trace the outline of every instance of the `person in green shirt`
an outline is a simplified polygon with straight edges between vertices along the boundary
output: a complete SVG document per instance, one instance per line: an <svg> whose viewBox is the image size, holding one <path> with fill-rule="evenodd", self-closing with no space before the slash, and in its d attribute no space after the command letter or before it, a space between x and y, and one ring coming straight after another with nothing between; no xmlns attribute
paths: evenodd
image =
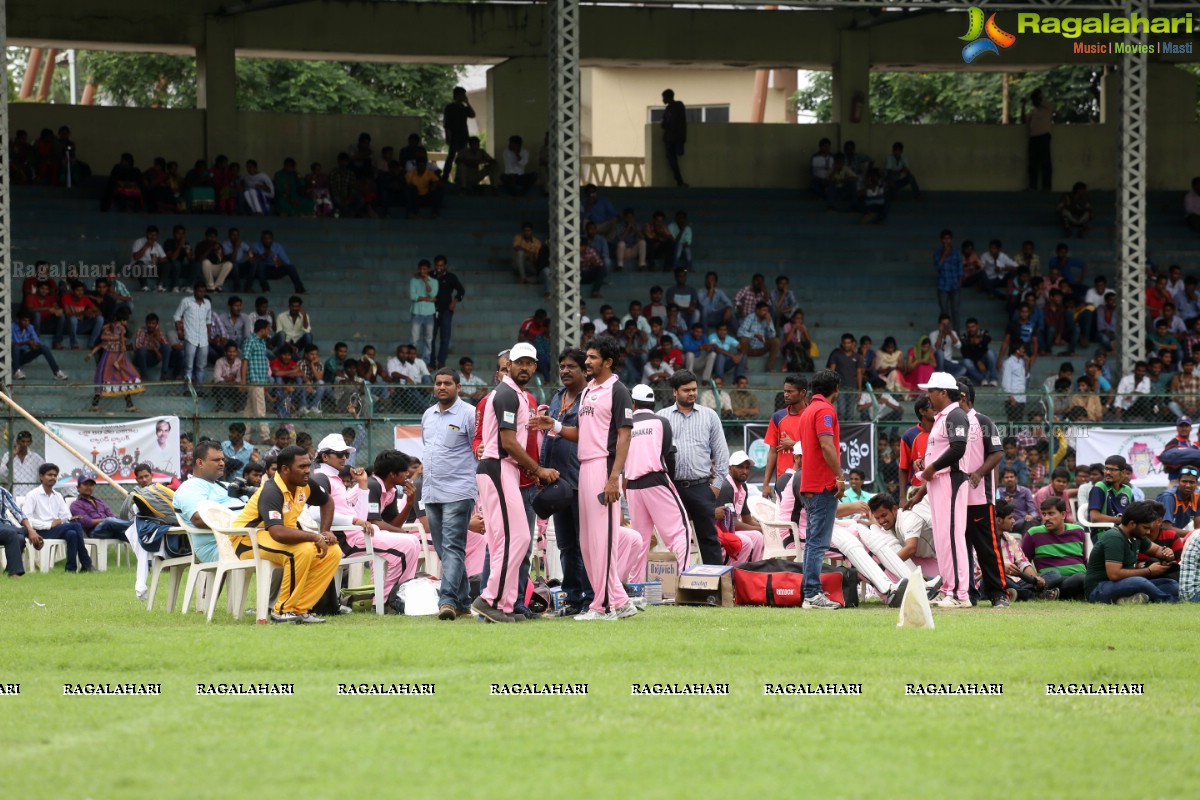
<svg viewBox="0 0 1200 800"><path fill-rule="evenodd" d="M857 502L866 503L874 496L873 493L863 491L865 477L865 473L860 469L855 468L849 471L848 485L839 503L848 503Z"/></svg>
<svg viewBox="0 0 1200 800"><path fill-rule="evenodd" d="M1089 557L1085 577L1085 595L1090 603L1115 603L1178 602L1178 582L1162 576L1171 569L1172 551L1168 548L1153 544L1149 538L1153 524L1162 518L1164 510L1161 504L1153 501L1140 501L1130 504L1123 513L1119 524L1101 535ZM1137 567L1140 553L1158 561L1146 567Z"/></svg>

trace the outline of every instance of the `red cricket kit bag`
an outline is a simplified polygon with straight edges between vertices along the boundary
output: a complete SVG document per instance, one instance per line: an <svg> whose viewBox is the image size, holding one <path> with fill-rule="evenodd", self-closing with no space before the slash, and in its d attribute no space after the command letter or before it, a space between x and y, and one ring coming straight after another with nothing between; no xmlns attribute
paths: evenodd
<svg viewBox="0 0 1200 800"><path fill-rule="evenodd" d="M733 571L736 605L747 605L785 607L802 605L803 564L779 558L772 558L739 565ZM844 607L858 607L858 573L854 568L832 567L827 565L822 568L821 583L822 589L830 598Z"/></svg>

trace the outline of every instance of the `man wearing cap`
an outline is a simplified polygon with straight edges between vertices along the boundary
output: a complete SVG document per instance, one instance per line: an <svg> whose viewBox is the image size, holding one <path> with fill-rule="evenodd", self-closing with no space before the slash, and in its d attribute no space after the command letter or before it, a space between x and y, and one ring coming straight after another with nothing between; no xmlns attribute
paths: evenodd
<svg viewBox="0 0 1200 800"><path fill-rule="evenodd" d="M721 542L727 554L726 564L736 565L759 560L763 557L764 543L761 525L752 515L746 506L748 491L747 482L749 475L751 459L745 451L739 450L730 455L728 472L717 497L716 517L719 531L723 529L731 533L733 539ZM731 508L732 519L725 518Z"/></svg>
<svg viewBox="0 0 1200 800"><path fill-rule="evenodd" d="M970 427L966 452L961 464L968 477L968 498L966 539L973 551L983 578L984 591L994 607L1005 608L1010 606L1006 593L1007 582L1001 549L1000 532L994 509L995 495L993 483L995 468L1003 455L1002 438L994 422L987 416L976 411L974 407L974 387L962 380L957 383L960 394L960 407L967 415Z"/></svg>
<svg viewBox="0 0 1200 800"><path fill-rule="evenodd" d="M934 415L925 461L926 465L920 476L926 484L931 508L935 548L943 584L943 595L933 602L938 607L950 609L971 607L969 598L971 567L966 538L967 511L970 485L963 461L966 454L970 428L969 418L958 404L961 397L956 379L948 373L934 372L927 383L919 384L918 388L927 392Z"/></svg>
<svg viewBox="0 0 1200 800"><path fill-rule="evenodd" d="M625 490L632 527L639 532L642 540L639 564L646 565L652 533L657 529L659 539L676 557L680 574L688 568L690 539L686 522L687 513L671 478L674 473L676 457L672 428L666 420L654 413L655 399L653 388L640 383L632 391L634 414L628 454L624 468Z"/></svg>
<svg viewBox="0 0 1200 800"><path fill-rule="evenodd" d="M1135 500L1132 488L1125 483L1125 471L1129 466L1125 458L1119 455L1112 455L1105 459L1103 471L1103 480L1096 482L1090 492L1088 502L1088 521L1094 523L1108 523L1114 525L1119 524L1125 511ZM1097 539L1099 531L1093 529L1091 534L1094 544Z"/></svg>
<svg viewBox="0 0 1200 800"><path fill-rule="evenodd" d="M1200 470L1190 465L1180 468L1177 485L1159 494L1156 500L1164 506L1163 525L1182 532L1198 516L1198 501L1197 486L1200 481Z"/></svg>
<svg viewBox="0 0 1200 800"><path fill-rule="evenodd" d="M104 501L93 496L96 485L96 478L90 473L83 473L78 485L79 496L70 504L70 510L73 517L77 518L84 531L85 538L126 540L125 533L132 523L116 516Z"/></svg>
<svg viewBox="0 0 1200 800"><path fill-rule="evenodd" d="M1199 446L1191 441L1192 420L1187 416L1179 416L1176 423L1176 435L1164 448L1163 453L1177 449L1191 450L1200 448ZM1168 486L1173 486L1178 482L1181 471L1181 465L1177 465L1168 469L1167 475L1170 482Z"/></svg>
<svg viewBox="0 0 1200 800"><path fill-rule="evenodd" d="M476 471L476 482L483 513L491 567L486 584L470 609L480 620L504 623L517 621L511 613L517 603L520 564L527 557L531 534L519 485L521 468L528 470L541 482L550 483L559 478L556 470L541 468L526 450L530 412L525 387L537 369L537 352L532 344L521 342L509 350L508 372L492 394L482 418L481 455Z"/></svg>
<svg viewBox="0 0 1200 800"><path fill-rule="evenodd" d="M420 538L412 534L383 530L358 515L358 496L369 492L368 477L364 469L347 467L348 457L356 451L354 447L348 446L340 433L333 433L324 437L317 446L317 466L312 468L311 480L329 495L334 505L333 525L342 526L353 525L355 529L335 533L344 558L366 552L365 529L372 528L374 552L384 558L386 565L386 576L372 576L372 581L383 581L386 598L390 600L397 586L415 576L420 552ZM307 510L313 522L319 525L323 508L312 506ZM343 470L347 471L355 485L348 489L343 479Z"/></svg>
<svg viewBox="0 0 1200 800"><path fill-rule="evenodd" d="M434 394L437 402L423 413L421 425L426 467L422 498L434 546L442 566L442 577L439 595L439 620L451 621L468 608L469 586L466 562L467 531L479 490L473 475L476 464L471 444L476 431L475 410L459 396L460 377L454 370L443 367L434 374Z"/></svg>

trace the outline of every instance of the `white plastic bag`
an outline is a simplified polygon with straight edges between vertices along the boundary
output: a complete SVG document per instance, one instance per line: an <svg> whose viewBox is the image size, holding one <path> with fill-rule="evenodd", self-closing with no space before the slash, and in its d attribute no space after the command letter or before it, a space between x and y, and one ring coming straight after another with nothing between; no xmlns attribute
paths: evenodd
<svg viewBox="0 0 1200 800"><path fill-rule="evenodd" d="M423 616L438 614L439 583L422 577L405 582L397 588L397 595L404 605L404 615L409 616Z"/></svg>
<svg viewBox="0 0 1200 800"><path fill-rule="evenodd" d="M935 627L927 594L925 580L919 568L909 577L904 596L901 603L898 623L897 627L908 628L924 628L931 629Z"/></svg>

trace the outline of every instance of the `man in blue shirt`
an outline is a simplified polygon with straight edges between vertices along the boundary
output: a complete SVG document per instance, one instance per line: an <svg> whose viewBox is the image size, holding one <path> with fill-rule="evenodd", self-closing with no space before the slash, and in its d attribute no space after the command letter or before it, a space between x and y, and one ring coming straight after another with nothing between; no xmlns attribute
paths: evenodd
<svg viewBox="0 0 1200 800"><path fill-rule="evenodd" d="M710 335L709 342L713 347L712 351L715 355L713 370L715 374L723 376L732 365L735 371L735 378L746 374L748 360L745 354L741 352L739 340L728 334L728 326L724 323L718 324L714 333Z"/></svg>
<svg viewBox="0 0 1200 800"><path fill-rule="evenodd" d="M963 263L961 253L953 245L953 234L948 228L940 233L941 246L933 251L933 262L937 275L937 291L940 313L951 316L953 330L960 330L959 302L961 286L963 281Z"/></svg>
<svg viewBox="0 0 1200 800"><path fill-rule="evenodd" d="M67 380L68 376L61 370L50 349L42 345L35 326L31 324L31 317L28 311L22 309L17 313L11 328L13 350L17 357L17 368L14 373L14 379L23 380L27 377L21 367L40 357L45 357L47 363L57 380Z"/></svg>
<svg viewBox="0 0 1200 800"><path fill-rule="evenodd" d="M564 615L574 616L590 606L594 593L586 574L579 542L578 492L579 468L577 443L551 431L547 431L543 442L539 464L559 471L559 481L565 481L575 488L573 494L576 499L568 509L553 514L555 537L563 570L562 588L566 595ZM564 351L559 358L559 377L563 386L550 401L548 415L565 427L578 427L578 413L579 401L587 383L584 350L572 348Z"/></svg>
<svg viewBox="0 0 1200 800"><path fill-rule="evenodd" d="M226 459L231 461L235 459L241 462L241 466L232 474L237 477L244 477L245 466L251 462L254 448L249 442L245 440L246 428L245 423L239 421L230 424L228 430L230 438L222 442L221 449Z"/></svg>
<svg viewBox="0 0 1200 800"><path fill-rule="evenodd" d="M434 547L442 566L438 619L452 621L469 613L470 602L466 558L467 532L478 493L475 477L477 463L472 447L476 427L475 408L459 397L460 378L455 370L443 367L433 375L433 393L437 402L424 411L421 421L424 471L422 498Z"/></svg>
<svg viewBox="0 0 1200 800"><path fill-rule="evenodd" d="M19 577L24 575L24 565L22 549L27 536L32 547L40 550L43 545L43 539L33 528L30 522L8 490L0 486L0 546L4 551L6 559L6 573L11 577Z"/></svg>
<svg viewBox="0 0 1200 800"><path fill-rule="evenodd" d="M595 223L599 234L603 235L608 242L615 241L619 216L617 210L608 199L599 195L597 187L590 183L584 189L584 198L582 216L584 223Z"/></svg>
<svg viewBox="0 0 1200 800"><path fill-rule="evenodd" d="M202 502L210 501L231 509L241 509L244 504L241 500L231 497L227 487L217 482L225 475L225 456L221 447L216 442L210 440L201 442L194 447L192 474L174 493L173 506L183 520L194 528L208 529L197 510ZM214 534L193 534L190 541L197 560L204 562L218 561L219 555Z"/></svg>
<svg viewBox="0 0 1200 800"><path fill-rule="evenodd" d="M1188 527L1200 512L1198 506L1197 486L1200 481L1200 469L1188 466L1181 468L1177 486L1159 494L1157 500L1165 509L1163 520L1165 526L1181 531Z"/></svg>
<svg viewBox="0 0 1200 800"><path fill-rule="evenodd" d="M780 341L776 334L775 328L771 318L771 309L768 303L760 301L756 305L754 315L744 320L738 330L738 336L744 355L749 356L767 355L766 371L770 372L774 371L780 350ZM745 368L738 374L745 374Z"/></svg>
<svg viewBox="0 0 1200 800"><path fill-rule="evenodd" d="M263 293L270 291L268 280L276 280L286 276L291 279L295 294L305 294L306 290L295 268L281 245L274 241L272 230L263 230L260 241L250 248L256 259L255 276Z"/></svg>
<svg viewBox="0 0 1200 800"><path fill-rule="evenodd" d="M715 346L704 334L704 326L698 322L691 326L690 330L682 336L680 348L684 354L684 368L700 376L702 380L707 381L711 378L716 357Z"/></svg>

